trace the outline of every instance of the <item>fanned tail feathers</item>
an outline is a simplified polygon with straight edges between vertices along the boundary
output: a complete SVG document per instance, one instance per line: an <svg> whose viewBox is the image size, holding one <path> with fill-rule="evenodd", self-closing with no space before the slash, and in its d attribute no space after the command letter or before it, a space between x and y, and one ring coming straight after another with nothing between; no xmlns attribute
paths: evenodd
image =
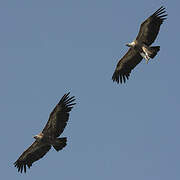
<svg viewBox="0 0 180 180"><path fill-rule="evenodd" d="M54 145L52 146L54 147L56 151L60 151L62 149L66 146L67 138L65 137L61 138L57 138Z"/></svg>
<svg viewBox="0 0 180 180"><path fill-rule="evenodd" d="M154 58L157 54L157 53L160 49L160 46L151 46L153 47L149 47L148 50L148 55L150 58Z"/></svg>

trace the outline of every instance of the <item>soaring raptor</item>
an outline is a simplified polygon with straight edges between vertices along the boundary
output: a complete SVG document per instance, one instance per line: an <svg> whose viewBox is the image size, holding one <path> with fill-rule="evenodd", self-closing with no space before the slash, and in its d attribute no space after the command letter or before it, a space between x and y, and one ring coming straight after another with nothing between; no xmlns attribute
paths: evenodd
<svg viewBox="0 0 180 180"><path fill-rule="evenodd" d="M150 58L154 58L159 50L160 50L160 46L150 46L155 40L159 32L160 28L161 25L166 18L167 14L165 14L165 8L162 6L153 14L149 17L141 24L139 32L136 38L133 42L126 44L129 48L130 47L126 54L120 59L117 65L114 73L112 77L112 80L117 82L118 83L126 82L127 78L128 80L130 75L132 69L133 69L140 63L143 58L147 61L146 62L147 64Z"/></svg>
<svg viewBox="0 0 180 180"><path fill-rule="evenodd" d="M64 95L51 113L48 121L42 132L35 136L33 137L36 139L34 143L26 150L21 155L14 164L22 174L24 168L24 171L26 174L26 165L29 169L30 168L34 162L42 158L51 148L52 145L56 151L58 151L62 149L66 146L66 141L67 141L66 137L58 138L58 136L60 136L64 129L66 125L69 118L69 113L75 104L75 103L72 102L75 100L74 97L69 97L69 93L68 93Z"/></svg>

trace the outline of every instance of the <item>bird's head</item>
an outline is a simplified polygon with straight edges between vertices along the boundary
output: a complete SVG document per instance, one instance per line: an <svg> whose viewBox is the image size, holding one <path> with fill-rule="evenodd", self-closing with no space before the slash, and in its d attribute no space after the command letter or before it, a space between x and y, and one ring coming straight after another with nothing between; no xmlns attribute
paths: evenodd
<svg viewBox="0 0 180 180"><path fill-rule="evenodd" d="M132 46L128 43L127 42L126 46L130 47Z"/></svg>
<svg viewBox="0 0 180 180"><path fill-rule="evenodd" d="M38 135L35 135L33 138L37 140L38 139Z"/></svg>
<svg viewBox="0 0 180 180"><path fill-rule="evenodd" d="M134 47L136 43L134 41L130 43L125 44L127 45L126 46L130 47Z"/></svg>
<svg viewBox="0 0 180 180"><path fill-rule="evenodd" d="M37 140L42 138L43 137L43 133L39 133L39 134L34 136L33 138Z"/></svg>

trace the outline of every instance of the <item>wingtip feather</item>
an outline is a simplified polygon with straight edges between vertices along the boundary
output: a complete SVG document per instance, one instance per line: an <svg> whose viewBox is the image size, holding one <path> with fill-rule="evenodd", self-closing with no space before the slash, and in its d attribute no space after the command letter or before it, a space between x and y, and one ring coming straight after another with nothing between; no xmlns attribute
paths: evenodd
<svg viewBox="0 0 180 180"><path fill-rule="evenodd" d="M152 16L155 16L160 18L160 15L166 13L166 9L165 11L166 8L163 6L162 6L156 11L155 12ZM167 16L167 14L166 14L162 16Z"/></svg>
<svg viewBox="0 0 180 180"><path fill-rule="evenodd" d="M116 80L117 84L122 83L120 84L125 83L127 82L125 81L129 79L129 74L125 74L121 75L123 74L118 74L118 72L114 72L113 76L112 77L113 82L115 82Z"/></svg>

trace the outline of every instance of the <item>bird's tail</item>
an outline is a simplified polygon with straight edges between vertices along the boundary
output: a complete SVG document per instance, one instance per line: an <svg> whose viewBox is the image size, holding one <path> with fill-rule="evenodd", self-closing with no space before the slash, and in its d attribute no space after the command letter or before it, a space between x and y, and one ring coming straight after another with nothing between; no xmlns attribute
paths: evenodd
<svg viewBox="0 0 180 180"><path fill-rule="evenodd" d="M53 144L53 148L54 147L56 151L58 151L62 149L66 146L67 138L65 137L61 138L57 138Z"/></svg>
<svg viewBox="0 0 180 180"><path fill-rule="evenodd" d="M160 50L160 46L152 46L147 48L146 47L146 52L147 52L149 57L152 58L153 58L158 54L156 53Z"/></svg>

